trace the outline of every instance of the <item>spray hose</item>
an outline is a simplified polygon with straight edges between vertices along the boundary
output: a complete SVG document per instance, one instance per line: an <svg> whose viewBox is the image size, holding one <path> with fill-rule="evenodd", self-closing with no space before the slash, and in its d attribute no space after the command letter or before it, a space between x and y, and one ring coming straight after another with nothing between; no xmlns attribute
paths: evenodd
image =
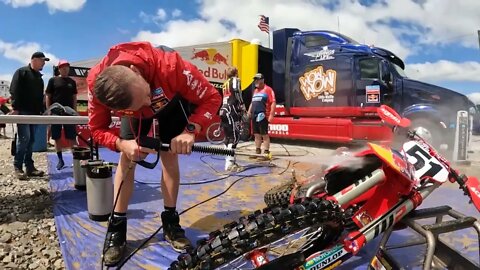
<svg viewBox="0 0 480 270"><path fill-rule="evenodd" d="M153 162L149 162L144 160L140 161L137 161L138 164L146 168L151 169L155 168L159 160L160 156L160 151L167 151L170 149L170 145L162 142L158 139L146 136L139 137L138 143L140 146L156 150L157 154L156 160ZM233 149L222 148L209 146L199 145L192 145L192 152L224 156L238 156L261 157L271 159L272 157L270 153L265 155L257 154L253 154L237 152Z"/></svg>

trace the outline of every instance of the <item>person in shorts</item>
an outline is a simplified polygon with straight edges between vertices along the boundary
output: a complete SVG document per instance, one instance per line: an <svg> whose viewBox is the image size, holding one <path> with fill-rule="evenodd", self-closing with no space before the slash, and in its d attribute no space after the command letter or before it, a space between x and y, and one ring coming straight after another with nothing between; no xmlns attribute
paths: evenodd
<svg viewBox="0 0 480 270"><path fill-rule="evenodd" d="M63 106L68 106L75 110L77 105L77 88L75 80L69 77L70 65L68 61L64 60L59 60L58 66L59 76L52 77L48 82L46 90L46 105L47 111L53 103L57 103ZM76 125L66 124L53 124L50 128L50 136L55 142L55 147L58 159L57 166L56 165L57 170L61 170L65 165L63 158L62 151L63 151L61 143L62 129L63 128L65 138L68 142L68 147L73 147L76 143Z"/></svg>
<svg viewBox="0 0 480 270"><path fill-rule="evenodd" d="M259 73L254 76L255 89L253 94L251 103L248 110L248 115L251 120L252 118L253 131L255 140L256 154L261 154L261 148L263 143L264 154L270 154L269 148L270 146L270 139L268 133L268 124L272 121L275 114L276 101L274 92L272 88L265 84L265 79L263 74Z"/></svg>
<svg viewBox="0 0 480 270"><path fill-rule="evenodd" d="M190 154L196 135L208 126L221 104L221 95L207 80L194 65L184 59L175 51L165 46L153 47L149 42L129 42L113 46L102 60L90 70L87 80L89 87L89 101L88 105L89 119L89 127L94 140L98 143L120 153L120 159L114 178L114 199L119 193L112 219L109 223L103 256L105 265L110 266L117 265L122 259L126 244L127 222L126 213L134 185L135 162L142 160L150 153L157 154L154 150L140 146L140 137L148 133L154 118L158 119L159 135L162 142L170 144L170 151L160 151L162 172L161 185L164 209L161 215L164 237L176 251L182 251L192 246L180 224L180 219L176 207L180 178L178 154ZM121 115L121 126L120 131L111 128L111 111ZM189 110L190 104L196 107L194 111Z"/></svg>

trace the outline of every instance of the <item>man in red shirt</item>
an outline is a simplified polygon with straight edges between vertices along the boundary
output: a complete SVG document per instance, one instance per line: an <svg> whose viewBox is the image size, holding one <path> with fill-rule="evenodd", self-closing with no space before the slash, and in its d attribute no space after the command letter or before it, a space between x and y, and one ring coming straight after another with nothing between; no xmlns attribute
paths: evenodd
<svg viewBox="0 0 480 270"><path fill-rule="evenodd" d="M138 146L138 137L148 134L154 117L158 119L161 142L170 143L170 152L161 151L162 176L161 183L165 211L161 214L164 236L176 251L181 251L191 245L179 223L179 216L176 210L179 182L179 167L177 154L189 154L197 133L203 129L220 107L221 97L217 90L208 82L195 66L181 58L178 53L167 47L153 47L149 42L131 42L113 46L102 60L90 70L87 80L89 87L89 127L95 141L115 151L121 152L119 164L115 176L115 191L114 198L120 193L113 217L108 228L104 252L104 261L107 266L115 265L121 260L126 244L127 219L126 214L129 200L133 191L134 167L135 161L143 160L149 154L155 151ZM122 114L120 134L109 128L111 121L111 110ZM197 105L195 111L190 114L188 103ZM123 180L122 189L118 189Z"/></svg>
<svg viewBox="0 0 480 270"><path fill-rule="evenodd" d="M253 131L255 139L256 154L261 154L262 139L264 144L264 153L269 155L270 139L268 133L268 124L272 121L275 114L276 101L274 92L272 88L265 84L263 74L259 73L254 76L255 88L250 106L248 112L248 116L252 119Z"/></svg>

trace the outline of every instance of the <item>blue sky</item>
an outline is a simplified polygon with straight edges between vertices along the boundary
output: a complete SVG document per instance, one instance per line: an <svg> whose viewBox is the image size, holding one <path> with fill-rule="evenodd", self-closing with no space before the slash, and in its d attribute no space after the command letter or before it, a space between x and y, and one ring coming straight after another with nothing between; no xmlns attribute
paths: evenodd
<svg viewBox="0 0 480 270"><path fill-rule="evenodd" d="M304 30L324 29L337 30L359 41L389 49L404 59L407 65L407 73L410 77L436 84L467 94L480 102L480 51L477 34L480 29L480 0L463 0L461 6L454 0L331 0L250 0L238 1L212 0L180 0L174 1L162 0L134 1L120 0L116 1L70 0L0 0L0 79L9 80L15 69L28 63L31 53L37 50L45 51L53 60L44 68L45 78L51 77L51 64L63 58L73 61L77 61L100 57L115 43L136 40L147 40L157 45L179 46L241 38L246 40L259 39L264 45L268 44L267 35L257 29L258 15L263 14L270 17L271 28L295 27Z"/></svg>

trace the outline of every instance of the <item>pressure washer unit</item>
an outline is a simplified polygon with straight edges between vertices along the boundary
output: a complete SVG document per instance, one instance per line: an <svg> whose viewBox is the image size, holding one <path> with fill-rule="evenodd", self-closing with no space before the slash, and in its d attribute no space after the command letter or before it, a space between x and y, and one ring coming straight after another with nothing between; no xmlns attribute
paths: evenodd
<svg viewBox="0 0 480 270"><path fill-rule="evenodd" d="M85 190L86 188L86 168L81 167L81 163L90 159L91 157L91 153L90 149L83 147L73 147L72 150L73 159L74 187L79 190Z"/></svg>
<svg viewBox="0 0 480 270"><path fill-rule="evenodd" d="M112 169L115 164L101 160L90 160L81 165L86 169L86 179L87 201L87 206L90 219L94 221L107 221L113 209L113 205L114 187L112 177Z"/></svg>

